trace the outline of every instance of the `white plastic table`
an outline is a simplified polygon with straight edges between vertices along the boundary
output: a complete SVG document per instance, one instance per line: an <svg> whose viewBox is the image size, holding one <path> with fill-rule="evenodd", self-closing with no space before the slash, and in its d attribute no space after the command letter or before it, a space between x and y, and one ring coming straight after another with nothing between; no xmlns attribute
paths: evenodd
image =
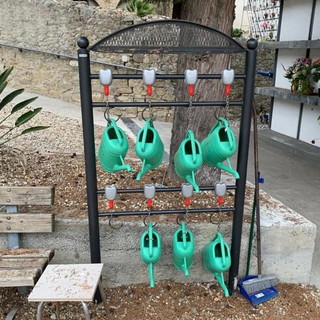
<svg viewBox="0 0 320 320"><path fill-rule="evenodd" d="M44 302L56 302L58 307L58 302L81 302L84 312L86 320L90 319L89 311L87 302L92 302L98 286L105 307L106 309L106 300L101 281L101 275L103 264L54 264L48 265L33 289L28 298L28 302L39 302L37 310L37 320L42 320L42 307ZM57 306L57 319L59 319L59 310Z"/></svg>

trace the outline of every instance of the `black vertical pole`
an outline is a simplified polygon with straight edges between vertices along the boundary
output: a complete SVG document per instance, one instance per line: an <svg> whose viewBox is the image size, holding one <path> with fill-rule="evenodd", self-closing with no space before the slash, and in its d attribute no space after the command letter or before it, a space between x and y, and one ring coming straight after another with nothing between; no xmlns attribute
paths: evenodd
<svg viewBox="0 0 320 320"><path fill-rule="evenodd" d="M89 231L90 241L91 263L101 263L100 243L98 210L97 191L96 164L94 134L94 124L92 102L92 94L90 72L90 61L89 52L87 49L89 42L87 38L82 37L78 39L77 43L80 48L78 51L78 59L79 69L80 87L81 105L82 117L83 135L86 173L87 201L88 209Z"/></svg>
<svg viewBox="0 0 320 320"><path fill-rule="evenodd" d="M237 163L237 170L240 176L236 183L235 206L235 210L233 218L232 238L231 249L231 259L232 263L229 272L229 276L228 289L230 294L234 293L236 289L238 280L239 265L241 244L242 228L245 196L247 173L247 166L250 140L251 120L251 114L253 101L256 66L256 49L258 44L255 39L249 39L247 43L246 64L246 78L244 90L244 104L241 115L241 119Z"/></svg>

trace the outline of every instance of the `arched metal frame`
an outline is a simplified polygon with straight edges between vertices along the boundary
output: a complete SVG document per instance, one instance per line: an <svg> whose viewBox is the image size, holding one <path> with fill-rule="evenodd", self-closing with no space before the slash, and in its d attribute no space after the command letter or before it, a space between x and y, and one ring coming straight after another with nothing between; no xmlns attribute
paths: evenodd
<svg viewBox="0 0 320 320"><path fill-rule="evenodd" d="M235 292L237 286L239 266L247 171L251 121L251 113L253 101L257 41L253 39L248 40L246 49L233 39L217 30L197 23L179 20L160 20L130 26L112 33L89 48L89 41L84 36L78 39L78 53L80 88L86 175L91 261L93 263L101 263L99 224L99 217L107 216L111 217L133 215L184 214L186 210L161 210L122 212L98 212L98 196L104 194L104 190L98 190L97 185L96 160L94 133L94 127L93 108L107 106L105 102L93 102L92 97L92 88L91 81L99 78L99 74L92 74L90 70L90 51L128 53L204 54L229 54L234 53L245 54L246 58L245 74L236 74L235 78L244 80L243 101L230 101L230 106L242 106L238 149L237 170L241 178L236 181L236 185L227 187L235 190L234 208L223 208L223 210L233 212L232 240L231 245L231 256L232 264L229 271L228 289L231 295ZM128 103L122 102L109 103L109 107L124 107L149 106L149 103L143 102ZM152 103L152 106L162 107L160 106L189 107L189 101ZM226 101L196 101L193 106L209 106L213 107L226 105ZM136 74L114 74L112 79L142 79L142 73ZM156 79L184 79L184 74L158 74ZM219 212L219 208L210 208L208 209L189 209L187 213L209 212L214 213ZM199 74L198 79L221 79L221 74ZM181 186L171 188L156 188L156 192L166 192L181 191ZM144 189L121 189L117 193L142 193ZM213 190L215 186L203 186L199 190Z"/></svg>

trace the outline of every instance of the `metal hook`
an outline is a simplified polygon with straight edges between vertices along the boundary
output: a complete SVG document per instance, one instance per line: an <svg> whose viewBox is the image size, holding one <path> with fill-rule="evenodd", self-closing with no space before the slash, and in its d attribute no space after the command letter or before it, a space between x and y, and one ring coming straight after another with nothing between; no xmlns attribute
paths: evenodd
<svg viewBox="0 0 320 320"><path fill-rule="evenodd" d="M107 122L110 123L110 116L109 111L111 108L110 106L109 108L108 104L104 112L104 117ZM119 122L117 121L121 118L122 114L122 112L115 121L115 122Z"/></svg>
<svg viewBox="0 0 320 320"><path fill-rule="evenodd" d="M148 107L145 107L142 112L141 116L144 121L148 120L146 119L148 118L145 118L144 114L147 109L150 109L149 105ZM151 120L151 121L155 121L156 120L156 116L154 116L154 115L151 111L149 117Z"/></svg>
<svg viewBox="0 0 320 320"><path fill-rule="evenodd" d="M176 223L181 226L181 221L185 221L187 224L188 220L187 215L186 217L187 211L185 215L178 215L176 219Z"/></svg>
<svg viewBox="0 0 320 320"><path fill-rule="evenodd" d="M143 220L144 225L147 226L148 226L148 224L146 220L148 219L146 218L150 218L150 214L148 215L146 215ZM153 226L154 228L157 224L157 223L158 222L153 223L152 227Z"/></svg>
<svg viewBox="0 0 320 320"><path fill-rule="evenodd" d="M120 223L122 224L118 227L114 227L116 226L112 225L112 221L114 217L112 215L109 220L109 225L112 229L117 230L121 229L123 227L123 223Z"/></svg>

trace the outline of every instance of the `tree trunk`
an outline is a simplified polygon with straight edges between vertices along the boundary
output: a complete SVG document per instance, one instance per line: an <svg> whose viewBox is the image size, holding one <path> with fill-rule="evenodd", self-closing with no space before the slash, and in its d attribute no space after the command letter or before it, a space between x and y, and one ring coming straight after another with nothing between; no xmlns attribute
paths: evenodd
<svg viewBox="0 0 320 320"><path fill-rule="evenodd" d="M186 108L175 108L174 114L171 145L170 150L169 175L174 174L174 156L180 144L185 137L188 129L190 129L194 132L196 139L200 142L205 138L215 123L220 114L224 115L224 111L217 107L190 107ZM181 15L180 19L200 23L214 28L230 36L234 17L235 0L186 0L182 2ZM180 55L178 63L178 73L184 73L184 69L197 69L198 74L211 73L220 73L228 66L229 56L224 54L210 55L192 55ZM192 101L206 101L225 100L224 88L220 80L198 80L195 89L195 94ZM220 177L220 171L206 165L203 165L197 173L197 182L199 185L212 184ZM189 98L187 90L187 86L183 81L179 81L176 88L176 101L188 101Z"/></svg>

